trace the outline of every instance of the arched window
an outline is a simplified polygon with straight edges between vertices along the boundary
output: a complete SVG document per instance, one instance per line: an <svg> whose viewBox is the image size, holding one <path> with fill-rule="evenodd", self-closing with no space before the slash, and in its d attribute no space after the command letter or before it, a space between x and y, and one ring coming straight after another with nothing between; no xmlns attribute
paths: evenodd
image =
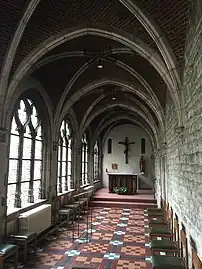
<svg viewBox="0 0 202 269"><path fill-rule="evenodd" d="M100 171L99 166L99 149L97 141L96 142L94 146L93 159L94 157L93 162L93 166L94 172L93 170L94 178L94 182L96 182L100 180L99 175L99 169Z"/></svg>
<svg viewBox="0 0 202 269"><path fill-rule="evenodd" d="M63 119L60 129L59 143L58 150L58 167L57 186L58 192L61 193L67 191L71 188L72 182L72 135L71 130L67 121Z"/></svg>
<svg viewBox="0 0 202 269"><path fill-rule="evenodd" d="M81 180L82 180L81 184L83 185L87 185L89 183L88 174L88 144L86 135L84 132L82 139L82 154L81 159L82 157L81 165L82 163L81 172Z"/></svg>
<svg viewBox="0 0 202 269"><path fill-rule="evenodd" d="M23 97L17 104L12 120L10 136L9 168L8 175L7 198L7 203L8 209L14 207L19 208L27 206L30 203L36 202L42 198L42 174L43 152L43 135L40 118L36 107L32 100Z"/></svg>

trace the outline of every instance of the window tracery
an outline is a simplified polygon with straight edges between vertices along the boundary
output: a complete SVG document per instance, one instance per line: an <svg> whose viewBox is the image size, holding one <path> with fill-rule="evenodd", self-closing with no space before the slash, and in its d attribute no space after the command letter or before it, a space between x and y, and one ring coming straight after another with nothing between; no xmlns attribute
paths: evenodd
<svg viewBox="0 0 202 269"><path fill-rule="evenodd" d="M9 209L14 207L18 208L25 207L29 203L33 203L43 198L42 189L42 174L43 152L43 135L40 116L33 101L27 98L22 98L17 104L12 120L10 135L9 164L8 172L7 195L7 205Z"/></svg>
<svg viewBox="0 0 202 269"><path fill-rule="evenodd" d="M59 141L58 152L58 168L57 185L57 189L59 193L61 193L69 190L72 186L72 136L71 129L68 122L69 121L63 120L60 129Z"/></svg>
<svg viewBox="0 0 202 269"><path fill-rule="evenodd" d="M82 139L82 147L81 166L82 166L81 169L81 182L82 180L81 184L84 185L86 185L91 182L90 181L88 177L88 143L87 138L85 133L84 132Z"/></svg>

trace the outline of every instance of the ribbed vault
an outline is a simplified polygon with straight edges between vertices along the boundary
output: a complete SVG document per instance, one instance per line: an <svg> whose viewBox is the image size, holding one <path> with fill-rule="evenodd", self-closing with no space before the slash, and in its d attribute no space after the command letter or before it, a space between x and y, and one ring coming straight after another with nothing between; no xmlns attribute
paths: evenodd
<svg viewBox="0 0 202 269"><path fill-rule="evenodd" d="M7 112L21 89L20 85L31 76L41 83L52 103L55 127L59 128L60 123L70 110L74 111L75 117L81 133L89 128L96 133L102 134L105 129L99 130L99 122L107 114L111 115L112 119L106 118L106 128L124 121L133 120L133 124L139 124L146 129L153 141L153 145L157 145L164 135L166 96L170 95L174 104L179 126L183 126L183 121L181 93L181 74L184 64L184 53L186 30L189 15L190 1L177 0L173 1L159 0L134 0L107 0L99 1L85 0L77 1L63 0L54 1L30 0L26 6L24 1L18 0L14 4L10 1L0 1L1 7L0 15L1 19L0 28L2 35L0 46L1 54L0 63L1 67L0 88L1 100L0 107L2 112L1 125L5 127ZM103 66L101 70L96 67L101 58ZM117 107L124 110L124 117L120 118L123 112L117 112ZM4 14L11 14L9 21ZM111 99L116 94L116 100Z"/></svg>

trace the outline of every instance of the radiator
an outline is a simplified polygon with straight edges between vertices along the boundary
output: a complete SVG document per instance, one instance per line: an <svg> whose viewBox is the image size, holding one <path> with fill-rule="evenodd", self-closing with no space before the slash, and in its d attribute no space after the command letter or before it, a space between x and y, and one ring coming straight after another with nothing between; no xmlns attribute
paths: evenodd
<svg viewBox="0 0 202 269"><path fill-rule="evenodd" d="M51 225L51 204L45 204L38 207L21 214L19 217L19 225L20 231L24 231L35 232L38 234L39 234L50 227Z"/></svg>

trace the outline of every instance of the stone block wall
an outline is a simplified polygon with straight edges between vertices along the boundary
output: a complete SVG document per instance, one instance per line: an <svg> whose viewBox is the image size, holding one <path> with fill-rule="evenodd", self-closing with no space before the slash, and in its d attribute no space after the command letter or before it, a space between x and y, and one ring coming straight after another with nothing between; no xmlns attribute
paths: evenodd
<svg viewBox="0 0 202 269"><path fill-rule="evenodd" d="M184 115L185 123L183 132L179 134L176 129L176 125L177 121L174 107L170 97L167 97L166 118L167 155L167 186L168 190L167 195L167 199L170 204L179 217L180 222L182 222L187 230L188 236L193 238L196 243L199 256L202 260L202 18L201 14L202 10L202 1L197 1L197 5L195 7L195 12L192 12L192 18L190 22L190 28L187 37L187 42L185 58L185 67L183 75L183 86L182 93L184 100Z"/></svg>

